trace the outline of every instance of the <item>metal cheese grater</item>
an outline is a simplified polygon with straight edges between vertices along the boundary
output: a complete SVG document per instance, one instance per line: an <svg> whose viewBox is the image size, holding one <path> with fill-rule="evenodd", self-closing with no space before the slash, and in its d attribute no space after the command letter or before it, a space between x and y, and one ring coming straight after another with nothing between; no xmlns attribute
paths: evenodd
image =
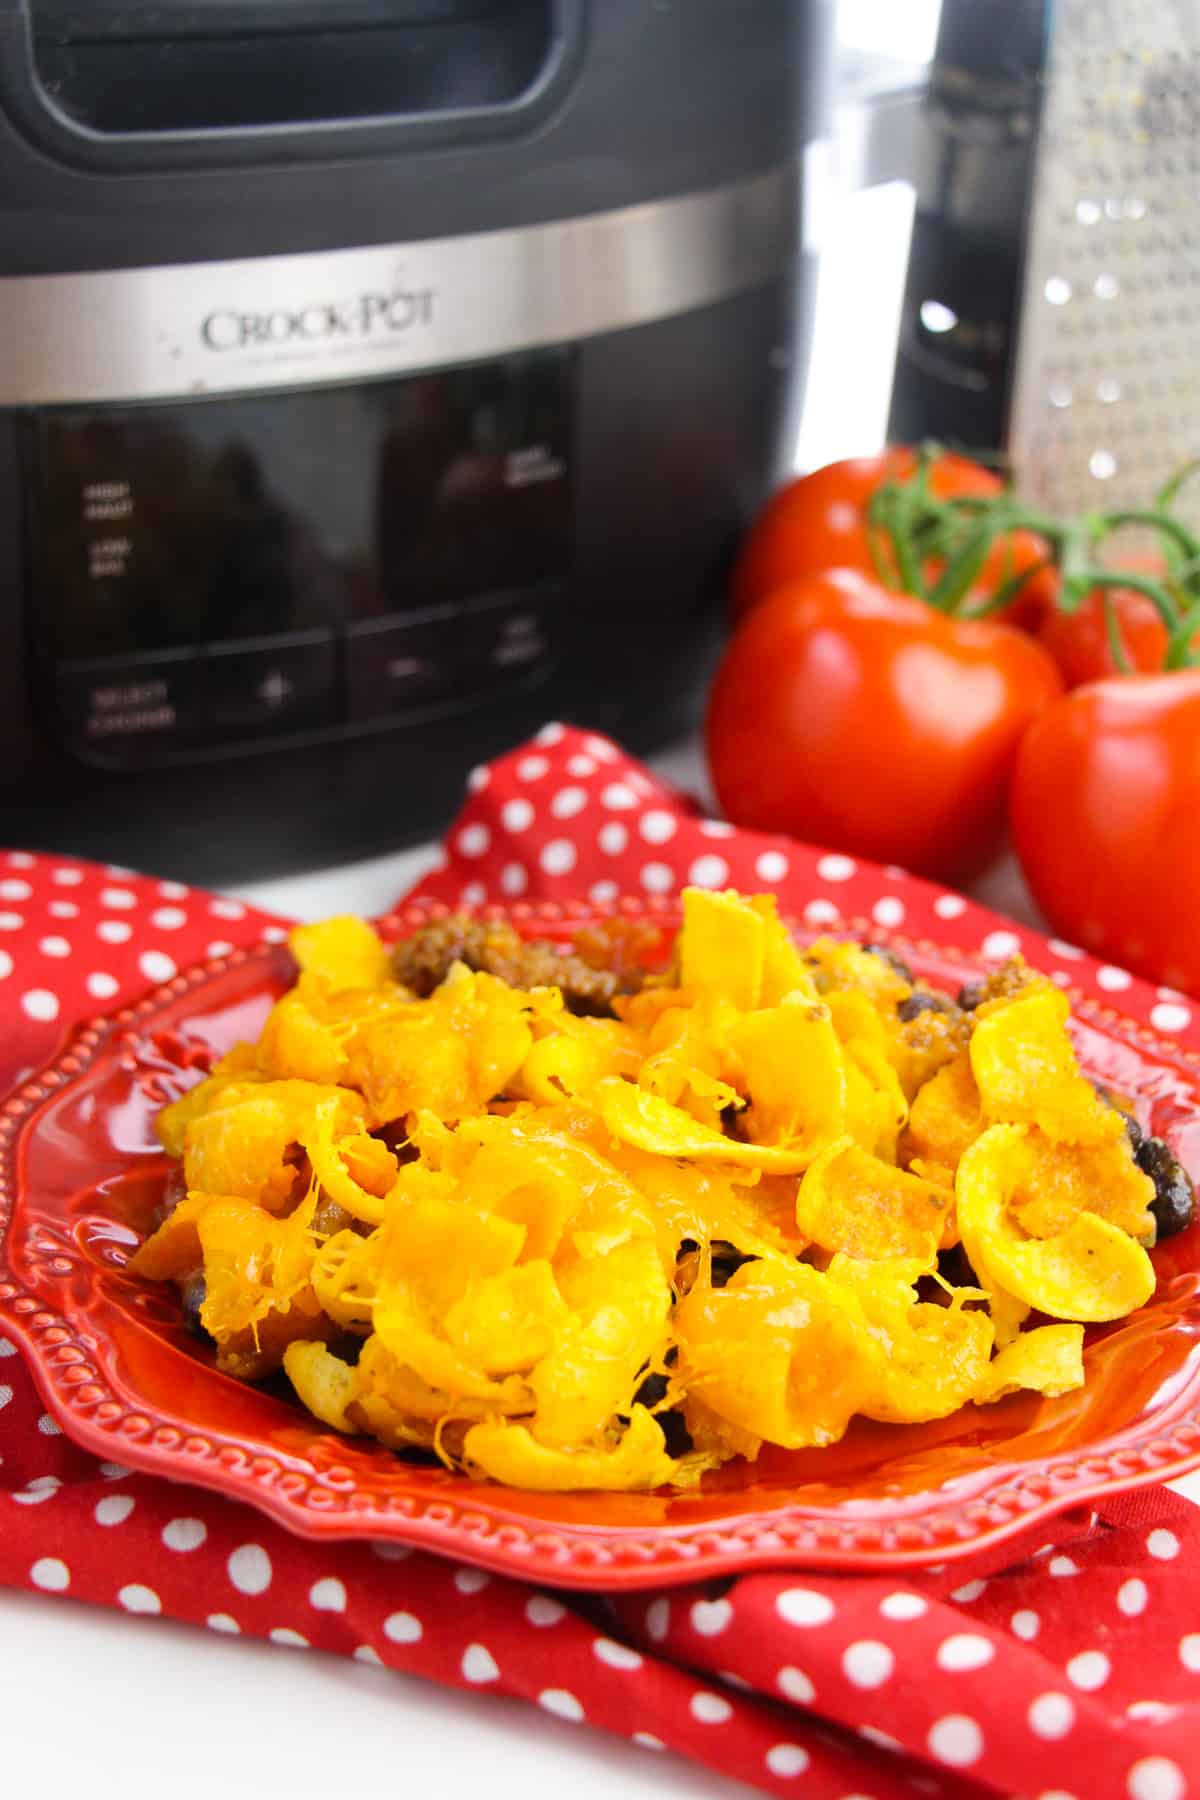
<svg viewBox="0 0 1200 1800"><path fill-rule="evenodd" d="M1056 510L1106 509L1145 502L1173 469L1200 451L1200 0L1056 0L1052 11L1040 131L1034 167L1007 441L1024 491ZM1200 522L1200 484L1184 489L1180 511Z"/></svg>

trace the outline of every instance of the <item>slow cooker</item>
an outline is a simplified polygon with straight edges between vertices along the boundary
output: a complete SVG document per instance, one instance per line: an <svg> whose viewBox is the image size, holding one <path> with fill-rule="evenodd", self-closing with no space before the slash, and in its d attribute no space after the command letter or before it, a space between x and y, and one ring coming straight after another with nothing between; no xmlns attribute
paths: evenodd
<svg viewBox="0 0 1200 1800"><path fill-rule="evenodd" d="M723 579L739 529L778 469L805 340L799 173L804 146L819 132L826 6L801 0L146 0L0 0L0 779L7 838L217 882L352 857L421 835L448 813L470 766L551 716L608 729L641 750L682 727L694 705L719 620Z"/></svg>

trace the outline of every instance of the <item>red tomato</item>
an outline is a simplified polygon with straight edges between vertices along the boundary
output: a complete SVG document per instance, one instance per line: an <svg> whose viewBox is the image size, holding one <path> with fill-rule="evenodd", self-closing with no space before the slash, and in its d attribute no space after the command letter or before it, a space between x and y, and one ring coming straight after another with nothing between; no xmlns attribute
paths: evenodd
<svg viewBox="0 0 1200 1800"><path fill-rule="evenodd" d="M728 818L743 826L783 832L943 878L960 877L984 866L1002 838L1009 780L1017 747L1029 721L1062 692L1053 661L1033 639L1005 624L948 618L853 571L830 571L779 590L755 609L734 635L716 676L707 716L707 745L714 786Z"/></svg>
<svg viewBox="0 0 1200 1800"><path fill-rule="evenodd" d="M1083 686L1052 707L1033 725L1021 747L1012 791L1011 822L1016 849L1034 895L1056 931L1093 951L1163 983L1200 993L1200 670L1127 676Z"/></svg>
<svg viewBox="0 0 1200 1800"><path fill-rule="evenodd" d="M876 573L867 538L866 509L873 492L887 479L906 479L916 467L916 456L910 448L896 447L875 456L832 463L786 484L771 497L744 539L732 580L731 603L735 623L777 587L830 568L854 568L868 574ZM996 473L956 454L945 453L931 466L930 489L937 497L947 499L962 495L993 496L1002 493L1003 485ZM1019 567L1032 567L1045 554L1039 540L1028 533L1015 533L997 543L987 559L971 597L974 604L985 602L998 584ZM1022 622L1041 611L1050 596L1038 575L1022 590L1018 603ZM936 565L928 564L925 575L936 576Z"/></svg>
<svg viewBox="0 0 1200 1800"><path fill-rule="evenodd" d="M1095 591L1074 614L1065 614L1055 606L1046 607L1036 634L1055 659L1068 689L1123 672L1114 661L1108 639L1103 592ZM1162 669L1169 639L1166 627L1152 600L1135 589L1112 589L1107 591L1116 616L1121 642L1131 670L1149 672ZM1113 559L1113 568L1124 568L1163 580L1166 571L1162 556L1124 554Z"/></svg>

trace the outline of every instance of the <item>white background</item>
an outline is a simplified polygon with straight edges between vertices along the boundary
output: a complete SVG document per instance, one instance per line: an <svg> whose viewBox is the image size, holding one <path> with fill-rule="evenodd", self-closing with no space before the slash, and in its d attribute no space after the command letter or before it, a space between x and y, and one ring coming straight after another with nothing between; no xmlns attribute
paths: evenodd
<svg viewBox="0 0 1200 1800"><path fill-rule="evenodd" d="M120 1616L49 1598L0 1592L0 1752L5 1790L15 1796L86 1794L90 1800L181 1800L275 1796L296 1800L437 1792L445 1800L510 1800L570 1788L573 1800L730 1796L743 1789L695 1767L547 1717L522 1703L446 1690L337 1657L224 1638L164 1621ZM841 200L831 211L838 227L823 249L813 364L797 456L805 467L882 442L911 208L911 192L897 185ZM416 850L348 868L246 887L243 896L296 917L384 910L428 862L428 850ZM842 36L859 45L913 58L929 54L939 0L841 0ZM655 760L663 772L695 788L702 775L690 746ZM1027 906L1009 869L993 879L987 898L1027 916ZM1200 1500L1200 1476L1189 1483Z"/></svg>

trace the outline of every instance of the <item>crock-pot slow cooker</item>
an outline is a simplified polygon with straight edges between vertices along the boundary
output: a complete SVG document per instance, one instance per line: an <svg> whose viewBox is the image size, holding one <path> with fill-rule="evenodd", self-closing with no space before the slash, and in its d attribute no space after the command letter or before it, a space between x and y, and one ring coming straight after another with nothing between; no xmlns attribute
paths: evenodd
<svg viewBox="0 0 1200 1800"><path fill-rule="evenodd" d="M372 852L427 831L452 807L468 767L546 718L566 715L647 748L686 720L718 625L723 577L739 527L775 472L802 356L799 155L818 125L825 5L811 0L75 0L0 0L0 802L5 837L214 881Z"/></svg>

